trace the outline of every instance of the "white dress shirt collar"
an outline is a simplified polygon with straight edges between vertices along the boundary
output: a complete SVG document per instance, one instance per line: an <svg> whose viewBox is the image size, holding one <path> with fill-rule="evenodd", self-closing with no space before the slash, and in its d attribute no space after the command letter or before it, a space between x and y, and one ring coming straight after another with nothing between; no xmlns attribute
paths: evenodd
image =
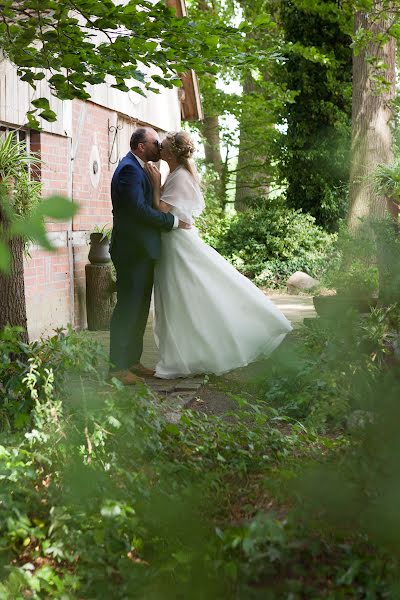
<svg viewBox="0 0 400 600"><path fill-rule="evenodd" d="M144 168L145 164L145 161L144 161L131 150L130 151L131 153L136 159L139 163L142 168Z"/></svg>

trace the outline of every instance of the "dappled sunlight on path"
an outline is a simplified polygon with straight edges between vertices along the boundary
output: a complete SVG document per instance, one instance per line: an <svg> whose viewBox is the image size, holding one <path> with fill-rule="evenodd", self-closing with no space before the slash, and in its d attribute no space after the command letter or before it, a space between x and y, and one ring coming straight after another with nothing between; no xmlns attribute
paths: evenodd
<svg viewBox="0 0 400 600"><path fill-rule="evenodd" d="M301 324L304 318L311 318L317 316L313 304L313 300L311 296L300 296L284 294L274 296L270 296L270 298L274 303L285 315L294 324Z"/></svg>

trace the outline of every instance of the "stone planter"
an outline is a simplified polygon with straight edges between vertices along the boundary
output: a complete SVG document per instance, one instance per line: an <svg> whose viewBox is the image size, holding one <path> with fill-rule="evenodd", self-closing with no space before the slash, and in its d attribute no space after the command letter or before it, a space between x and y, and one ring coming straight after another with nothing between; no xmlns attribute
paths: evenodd
<svg viewBox="0 0 400 600"><path fill-rule="evenodd" d="M111 257L109 251L109 240L108 236L101 233L96 232L90 234L90 250L88 256L89 262L92 264L106 264L111 262Z"/></svg>
<svg viewBox="0 0 400 600"><path fill-rule="evenodd" d="M112 268L111 259L109 251L109 237L101 232L95 232L90 234L90 250L88 256L90 263L85 266L86 284L86 308L88 329L92 331L105 330L109 330L111 316L115 303L115 284L112 278Z"/></svg>
<svg viewBox="0 0 400 600"><path fill-rule="evenodd" d="M377 306L378 299L374 297L367 297L365 298L340 295L334 295L332 296L314 296L313 299L314 308L319 316L324 318L339 319L350 309L361 313L365 312L369 312L370 308Z"/></svg>

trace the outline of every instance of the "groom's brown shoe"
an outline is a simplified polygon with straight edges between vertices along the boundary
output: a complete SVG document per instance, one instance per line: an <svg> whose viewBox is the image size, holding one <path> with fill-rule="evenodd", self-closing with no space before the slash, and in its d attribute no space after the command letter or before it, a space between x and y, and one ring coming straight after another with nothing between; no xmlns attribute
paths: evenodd
<svg viewBox="0 0 400 600"><path fill-rule="evenodd" d="M130 372L137 376L142 377L150 377L154 376L155 371L151 369L145 367L140 363L138 363L133 365L129 368Z"/></svg>
<svg viewBox="0 0 400 600"><path fill-rule="evenodd" d="M130 370L126 369L124 370L110 371L107 378L110 383L113 377L120 381L124 385L133 385L139 383L144 383L144 379L136 374L132 373Z"/></svg>

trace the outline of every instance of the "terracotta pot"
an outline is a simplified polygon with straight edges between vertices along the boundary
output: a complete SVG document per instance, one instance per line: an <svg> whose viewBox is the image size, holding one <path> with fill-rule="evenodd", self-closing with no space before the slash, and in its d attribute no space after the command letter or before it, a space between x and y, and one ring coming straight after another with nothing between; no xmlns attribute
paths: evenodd
<svg viewBox="0 0 400 600"><path fill-rule="evenodd" d="M109 251L109 238L101 233L90 233L90 250L88 256L89 262L92 264L105 264L111 262L111 257Z"/></svg>

